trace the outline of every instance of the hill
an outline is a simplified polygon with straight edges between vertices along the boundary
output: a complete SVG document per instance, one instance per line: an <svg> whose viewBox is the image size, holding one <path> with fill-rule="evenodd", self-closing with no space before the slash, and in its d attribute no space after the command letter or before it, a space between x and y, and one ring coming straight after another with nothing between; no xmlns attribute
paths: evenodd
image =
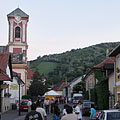
<svg viewBox="0 0 120 120"><path fill-rule="evenodd" d="M81 49L73 49L70 51L69 51L59 54L46 55L42 57L40 55L36 60L30 61L30 69L32 69L34 71L39 71L41 75L42 74L43 74L47 76L47 83L50 84L54 84L61 80L63 80L72 81L73 79L86 73L95 65L99 63L104 59L105 59L106 55L106 49L110 49L108 50L111 51L119 44L120 44L119 42L113 42L115 43L110 42L112 43L103 43L91 46Z"/></svg>

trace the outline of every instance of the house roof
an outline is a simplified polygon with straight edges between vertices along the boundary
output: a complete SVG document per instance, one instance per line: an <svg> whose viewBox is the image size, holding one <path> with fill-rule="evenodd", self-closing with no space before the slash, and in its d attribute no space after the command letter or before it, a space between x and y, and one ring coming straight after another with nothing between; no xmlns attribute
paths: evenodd
<svg viewBox="0 0 120 120"><path fill-rule="evenodd" d="M15 16L17 14L23 17L29 17L29 15L28 15L19 8L16 9L7 15L9 17Z"/></svg>
<svg viewBox="0 0 120 120"><path fill-rule="evenodd" d="M13 77L17 77L18 78L18 82L20 82L20 84L25 84L21 78L19 77L17 73L13 71Z"/></svg>
<svg viewBox="0 0 120 120"><path fill-rule="evenodd" d="M74 80L70 82L68 86L70 85L79 79L81 80L83 76L81 76L74 79Z"/></svg>
<svg viewBox="0 0 120 120"><path fill-rule="evenodd" d="M120 52L120 45L117 46L117 47L113 49L111 53L110 52L109 57L113 57L114 55L114 57L117 56Z"/></svg>
<svg viewBox="0 0 120 120"><path fill-rule="evenodd" d="M105 64L114 64L115 60L115 58L113 57L109 57L107 58L102 61L102 62L92 68L94 69L98 69L102 68Z"/></svg>
<svg viewBox="0 0 120 120"><path fill-rule="evenodd" d="M52 88L53 90L58 91L62 91L64 88L65 87L69 84L66 82L65 83L63 79L62 81L61 81Z"/></svg>
<svg viewBox="0 0 120 120"><path fill-rule="evenodd" d="M9 55L11 54L7 53L0 53L0 70L1 68L4 72L5 71L9 60Z"/></svg>
<svg viewBox="0 0 120 120"><path fill-rule="evenodd" d="M28 69L27 70L28 75L27 73L27 79L31 79L33 76L34 72L32 70Z"/></svg>
<svg viewBox="0 0 120 120"><path fill-rule="evenodd" d="M11 81L11 80L8 75L4 73L4 72L0 70L0 81Z"/></svg>

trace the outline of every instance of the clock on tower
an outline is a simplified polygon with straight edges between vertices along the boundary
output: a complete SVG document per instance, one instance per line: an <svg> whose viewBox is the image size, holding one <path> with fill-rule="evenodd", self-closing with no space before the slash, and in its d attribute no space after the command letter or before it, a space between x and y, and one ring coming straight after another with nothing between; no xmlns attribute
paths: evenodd
<svg viewBox="0 0 120 120"><path fill-rule="evenodd" d="M21 16L17 15L16 14L15 19L18 23L21 19Z"/></svg>

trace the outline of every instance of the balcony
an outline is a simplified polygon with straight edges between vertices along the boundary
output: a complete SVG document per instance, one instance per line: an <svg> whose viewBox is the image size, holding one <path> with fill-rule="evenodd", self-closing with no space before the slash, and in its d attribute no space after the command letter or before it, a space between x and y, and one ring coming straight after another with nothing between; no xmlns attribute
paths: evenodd
<svg viewBox="0 0 120 120"><path fill-rule="evenodd" d="M24 57L23 53L12 53L11 57L12 59L12 64L22 64L26 63Z"/></svg>

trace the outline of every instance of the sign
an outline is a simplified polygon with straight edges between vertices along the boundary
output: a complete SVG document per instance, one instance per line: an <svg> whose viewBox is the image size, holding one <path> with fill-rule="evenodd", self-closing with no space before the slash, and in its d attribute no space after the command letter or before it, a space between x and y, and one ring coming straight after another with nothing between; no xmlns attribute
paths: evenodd
<svg viewBox="0 0 120 120"><path fill-rule="evenodd" d="M7 88L8 88L9 85L7 84L2 84L1 86L0 84L0 88L4 89Z"/></svg>
<svg viewBox="0 0 120 120"><path fill-rule="evenodd" d="M18 85L16 84L11 84L10 87L11 90L18 90Z"/></svg>

